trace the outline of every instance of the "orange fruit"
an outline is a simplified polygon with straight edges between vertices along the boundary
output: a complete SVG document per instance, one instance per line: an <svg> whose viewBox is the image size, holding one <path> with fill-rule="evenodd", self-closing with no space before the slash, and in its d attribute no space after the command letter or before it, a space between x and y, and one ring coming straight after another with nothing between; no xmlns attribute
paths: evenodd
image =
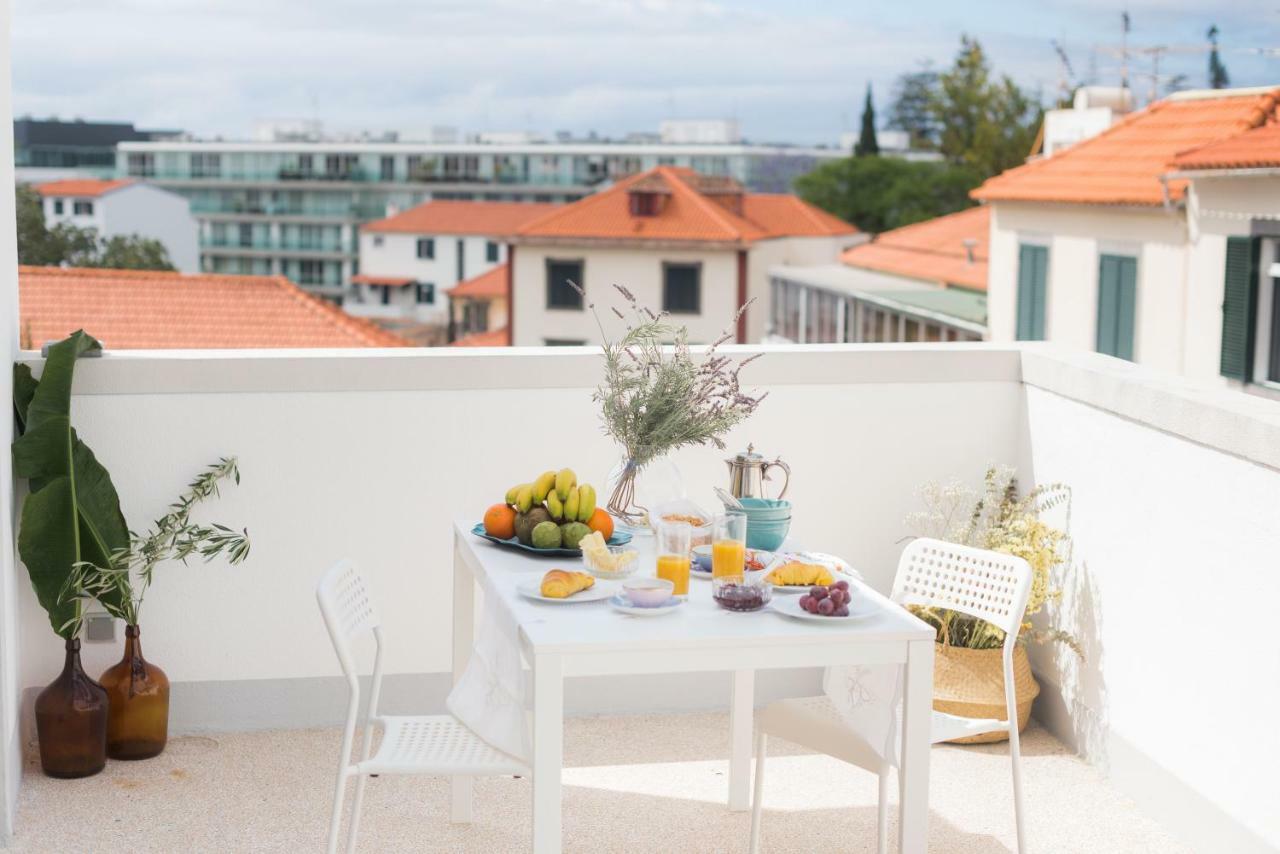
<svg viewBox="0 0 1280 854"><path fill-rule="evenodd" d="M516 511L511 507L505 504L494 504L484 513L483 524L485 530L489 535L504 539L509 539L515 537L515 527Z"/></svg>
<svg viewBox="0 0 1280 854"><path fill-rule="evenodd" d="M596 508L591 517L586 523L589 529L593 531L599 531L607 542L612 537L614 530L614 523L612 518L607 511L602 508Z"/></svg>

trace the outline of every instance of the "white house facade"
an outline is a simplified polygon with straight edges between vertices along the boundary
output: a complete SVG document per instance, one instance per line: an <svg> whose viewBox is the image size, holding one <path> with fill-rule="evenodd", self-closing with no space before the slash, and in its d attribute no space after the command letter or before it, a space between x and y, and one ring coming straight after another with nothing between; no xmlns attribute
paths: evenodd
<svg viewBox="0 0 1280 854"><path fill-rule="evenodd" d="M1104 353L1188 376L1237 384L1250 384L1263 363L1257 350L1264 340L1256 301L1262 299L1260 283L1280 207L1275 175L1251 174L1246 182L1227 169L1192 169L1187 157L1261 134L1260 151L1274 144L1280 88L1180 93L1134 114L1095 137L991 179L974 193L991 207L988 309L991 341L1045 340ZM1252 279L1235 319L1224 314L1233 267L1246 266ZM1240 328L1247 317L1252 326L1247 335Z"/></svg>
<svg viewBox="0 0 1280 854"><path fill-rule="evenodd" d="M865 239L854 227L791 196L746 193L734 180L708 178L680 168L661 167L631 178L522 227L511 239L512 303L511 341L517 345L564 345L601 343L601 332L587 305L594 301L606 323L613 318L607 307L622 303L613 285L625 287L643 307L667 312L688 330L691 343L710 343L726 332L739 342L760 342L766 335L769 310L769 268L834 262L843 250ZM739 306L749 303L747 311L734 322Z"/></svg>
<svg viewBox="0 0 1280 854"><path fill-rule="evenodd" d="M38 185L46 224L50 227L64 223L77 227L94 229L101 237L134 236L157 240L164 245L174 266L181 272L199 272L199 235L197 222L191 213L189 202L181 196L146 183L127 180L69 179Z"/></svg>

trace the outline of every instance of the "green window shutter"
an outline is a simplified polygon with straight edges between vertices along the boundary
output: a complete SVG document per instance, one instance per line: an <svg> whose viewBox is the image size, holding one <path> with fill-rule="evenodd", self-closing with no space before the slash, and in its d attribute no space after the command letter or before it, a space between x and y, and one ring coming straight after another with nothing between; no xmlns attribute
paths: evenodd
<svg viewBox="0 0 1280 854"><path fill-rule="evenodd" d="M1258 262L1260 241L1245 237L1229 237L1227 241L1222 312L1222 338L1220 360L1220 373L1224 376L1248 382L1251 376L1253 357Z"/></svg>
<svg viewBox="0 0 1280 854"><path fill-rule="evenodd" d="M1136 312L1136 284L1137 258L1104 254L1100 256L1098 290L1096 348L1098 352L1129 360L1133 360Z"/></svg>
<svg viewBox="0 0 1280 854"><path fill-rule="evenodd" d="M1019 253L1016 336L1018 340L1043 340L1045 335L1046 288L1048 251L1046 247L1022 244L1019 248Z"/></svg>

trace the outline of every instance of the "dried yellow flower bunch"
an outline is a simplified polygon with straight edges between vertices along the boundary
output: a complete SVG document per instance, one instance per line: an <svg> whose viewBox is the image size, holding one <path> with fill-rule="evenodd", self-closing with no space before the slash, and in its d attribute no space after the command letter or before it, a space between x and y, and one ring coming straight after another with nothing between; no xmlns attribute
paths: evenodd
<svg viewBox="0 0 1280 854"><path fill-rule="evenodd" d="M1060 599L1062 590L1051 585L1056 568L1070 565L1070 539L1066 532L1045 522L1040 514L1062 506L1069 527L1070 489L1061 483L1039 486L1019 497L1015 471L1008 467L992 467L986 472L983 491L977 492L955 481L945 485L927 484L920 492L926 510L910 515L906 523L920 535L1010 554L1025 559L1034 572L1032 586L1019 637L1023 640L1058 640L1080 655L1081 651L1076 639L1067 632L1055 630L1037 632L1028 617L1042 610L1047 601ZM975 649L997 648L1003 644L1004 632L985 621L941 608L915 608L911 609L937 629L940 643Z"/></svg>

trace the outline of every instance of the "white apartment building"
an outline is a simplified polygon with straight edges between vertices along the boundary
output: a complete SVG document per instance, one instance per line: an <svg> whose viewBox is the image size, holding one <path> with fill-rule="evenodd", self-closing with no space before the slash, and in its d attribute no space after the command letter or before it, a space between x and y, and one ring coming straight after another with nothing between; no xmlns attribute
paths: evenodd
<svg viewBox="0 0 1280 854"><path fill-rule="evenodd" d="M1271 240L1265 236L1276 215L1275 186L1261 180L1250 184L1214 174L1179 172L1178 157L1216 143L1237 145L1252 128L1268 128L1276 123L1280 89L1264 88L1178 93L1129 116L1098 135L990 179L973 194L991 207L990 265L988 303L991 341L1047 340L1128 359L1194 377L1226 377L1231 382L1251 381L1257 335L1236 342L1241 330L1224 328L1224 287L1238 258L1228 252L1228 236L1260 238L1248 246L1248 258L1259 257ZM1201 194L1215 200L1217 214L1207 219L1196 212ZM1258 319L1248 305L1231 310Z"/></svg>
<svg viewBox="0 0 1280 854"><path fill-rule="evenodd" d="M46 226L51 227L63 223L82 228L93 228L101 237L136 236L157 240L164 245L174 266L181 272L197 272L199 268L198 227L187 200L178 195L145 183L128 180L68 179L41 184L36 188L41 196Z"/></svg>
<svg viewBox="0 0 1280 854"><path fill-rule="evenodd" d="M585 303L594 301L606 324L614 320L608 306L622 303L612 286L623 285L647 308L671 312L674 321L687 326L692 343L710 343L727 330L740 342L760 342L765 336L769 306L769 271L771 267L835 262L841 251L865 238L852 226L790 195L752 194L731 178L709 178L686 168L658 167L558 210L517 230L511 241L512 304L511 343L519 345L600 343L602 335ZM755 300L733 329L731 322L738 307ZM572 282L586 290L586 300L568 283Z"/></svg>
<svg viewBox="0 0 1280 854"><path fill-rule="evenodd" d="M506 240L521 226L553 211L556 205L523 202L430 201L391 217L366 224L359 233L359 274L352 277L342 305L351 314L374 319L406 335L418 327L430 327L410 336L427 343L444 343L452 338L449 327L451 316L448 293L454 287L503 265L507 258ZM469 327L468 332L484 330Z"/></svg>

